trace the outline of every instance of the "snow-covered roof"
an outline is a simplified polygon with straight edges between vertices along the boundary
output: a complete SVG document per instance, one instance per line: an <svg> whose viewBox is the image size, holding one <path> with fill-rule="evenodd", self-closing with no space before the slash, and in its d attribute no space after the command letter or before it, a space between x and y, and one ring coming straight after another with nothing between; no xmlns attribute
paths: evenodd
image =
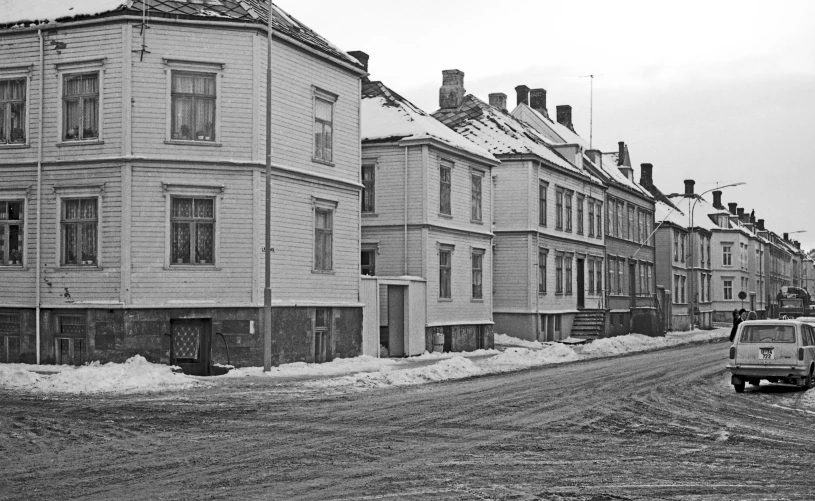
<svg viewBox="0 0 815 501"><path fill-rule="evenodd" d="M671 206L661 200L655 200L655 210L654 219L657 224L664 221L667 222L672 223L683 228L686 228L689 222L687 217L681 210Z"/></svg>
<svg viewBox="0 0 815 501"><path fill-rule="evenodd" d="M618 167L618 153L603 153L601 156L602 160L599 168L605 173L614 181L648 198L653 198L650 192L642 186L633 180L628 178Z"/></svg>
<svg viewBox="0 0 815 501"><path fill-rule="evenodd" d="M97 16L117 11L141 15L145 6L145 0L2 0L0 7L0 26L34 23L44 23L68 20L79 17ZM146 11L148 15L153 14L185 18L202 18L268 25L268 2L260 0L146 0ZM273 24L274 30L342 61L363 69L359 62L299 21L275 5L274 9Z"/></svg>
<svg viewBox="0 0 815 501"><path fill-rule="evenodd" d="M380 82L367 82L363 85L362 96L362 142L387 139L413 139L432 138L469 153L493 162L497 162L496 158L490 153L466 139Z"/></svg>
<svg viewBox="0 0 815 501"><path fill-rule="evenodd" d="M586 150L590 148L589 144L578 134L574 131L556 121L552 120L539 111L524 103L520 103L512 112L511 114L536 128L538 131L543 132L537 125L541 125L549 129L550 133L545 135L552 136L553 142L571 144L578 144Z"/></svg>
<svg viewBox="0 0 815 501"><path fill-rule="evenodd" d="M512 116L508 113L487 104L472 95L466 95L460 107L453 109L440 109L433 113L434 117L472 142L494 155L533 155L551 164L601 184L600 180L580 168L573 165L548 146L550 140L530 126Z"/></svg>

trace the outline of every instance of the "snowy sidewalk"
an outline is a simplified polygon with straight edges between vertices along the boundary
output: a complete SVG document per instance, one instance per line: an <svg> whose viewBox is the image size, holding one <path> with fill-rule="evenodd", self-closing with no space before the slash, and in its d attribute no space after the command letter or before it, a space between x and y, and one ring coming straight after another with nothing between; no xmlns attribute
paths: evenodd
<svg viewBox="0 0 815 501"><path fill-rule="evenodd" d="M95 362L82 367L62 366L40 366L25 364L0 364L0 389L40 393L85 394L119 394L159 392L217 385L219 381L236 378L260 378L315 389L343 388L353 390L413 385L507 372L546 365L653 350L684 344L726 339L729 334L729 327L710 331L673 332L663 337L652 337L636 334L599 339L589 344L581 345L547 342L527 341L500 334L494 336L497 349L460 353L427 353L416 357L395 359L364 356L318 364L300 362L281 365L264 374L261 367L238 368L223 376L205 378L172 373L169 366L150 363L138 355L121 364Z"/></svg>

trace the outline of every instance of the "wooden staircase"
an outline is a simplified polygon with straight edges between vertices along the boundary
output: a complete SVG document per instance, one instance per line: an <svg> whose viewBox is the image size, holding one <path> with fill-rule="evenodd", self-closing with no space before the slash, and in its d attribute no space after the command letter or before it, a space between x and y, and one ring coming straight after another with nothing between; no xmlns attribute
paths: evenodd
<svg viewBox="0 0 815 501"><path fill-rule="evenodd" d="M605 318L606 314L605 310L599 309L585 309L579 311L575 317L570 337L581 339L593 340L604 336Z"/></svg>

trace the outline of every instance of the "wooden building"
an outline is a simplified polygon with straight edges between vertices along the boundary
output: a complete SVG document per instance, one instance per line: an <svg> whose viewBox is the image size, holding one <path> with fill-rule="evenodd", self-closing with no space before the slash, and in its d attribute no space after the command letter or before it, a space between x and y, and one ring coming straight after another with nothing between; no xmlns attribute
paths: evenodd
<svg viewBox="0 0 815 501"><path fill-rule="evenodd" d="M204 360L211 345L215 361L225 362L224 343L228 343L233 363L258 364L263 360L262 316L264 271L267 4L255 0L206 2L155 0L145 5L136 0L104 12L91 12L80 2L55 2L47 23L37 24L20 16L0 32L0 95L11 96L12 130L0 135L0 230L14 236L4 241L0 269L0 330L8 358L49 363L77 363L87 360L122 360L138 352L153 361L167 361L172 334L177 355ZM359 300L359 92L363 66L277 7L274 14L272 236L273 362L318 361L360 353L362 310Z"/></svg>
<svg viewBox="0 0 815 501"><path fill-rule="evenodd" d="M440 109L432 115L476 145L483 147L502 162L493 169L494 189L493 202L494 206L493 231L495 235L493 260L494 294L493 316L496 332L533 340L558 340L569 336L577 313L582 310L603 308L602 284L604 252L603 213L606 185L582 166L582 151L578 144L555 149L552 140L506 112L506 94L490 94L490 105L467 93L463 85L463 73L457 70L443 71L443 84L440 90ZM529 101L529 88L518 86L518 103Z"/></svg>

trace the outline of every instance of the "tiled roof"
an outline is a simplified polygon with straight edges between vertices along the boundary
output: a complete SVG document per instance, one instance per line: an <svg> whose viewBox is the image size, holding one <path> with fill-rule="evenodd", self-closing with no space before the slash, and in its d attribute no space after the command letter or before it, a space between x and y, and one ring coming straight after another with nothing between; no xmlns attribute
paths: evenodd
<svg viewBox="0 0 815 501"><path fill-rule="evenodd" d="M0 25L9 25L56 21L65 21L75 18L83 18L110 15L121 11L141 15L145 6L145 0L40 0L34 4L27 0L8 0L8 11L0 13ZM221 21L234 21L242 23L268 24L268 2L257 0L146 0L146 11L149 17L207 19ZM274 30L337 59L363 70L359 62L275 5L274 9L273 26Z"/></svg>
<svg viewBox="0 0 815 501"><path fill-rule="evenodd" d="M365 81L362 88L362 142L369 142L398 139L416 139L431 138L463 151L495 163L495 157L483 149L477 146L443 124L380 82L376 81Z"/></svg>

